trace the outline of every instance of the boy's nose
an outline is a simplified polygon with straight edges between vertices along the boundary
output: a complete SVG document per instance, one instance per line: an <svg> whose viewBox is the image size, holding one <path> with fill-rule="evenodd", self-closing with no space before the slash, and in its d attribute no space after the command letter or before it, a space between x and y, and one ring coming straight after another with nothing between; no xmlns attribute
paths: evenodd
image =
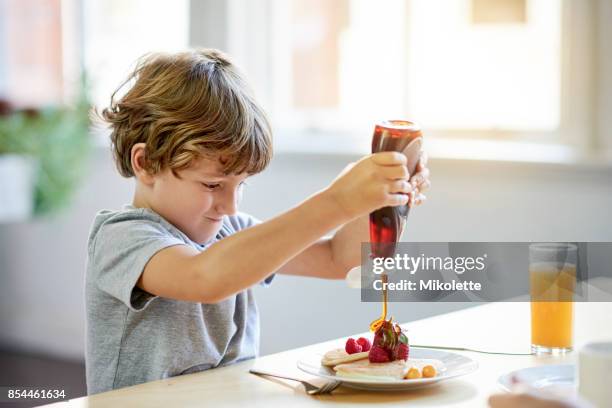
<svg viewBox="0 0 612 408"><path fill-rule="evenodd" d="M227 215L234 215L237 213L239 198L239 192L235 191L228 191L221 195L216 203L215 207L216 211L220 214Z"/></svg>

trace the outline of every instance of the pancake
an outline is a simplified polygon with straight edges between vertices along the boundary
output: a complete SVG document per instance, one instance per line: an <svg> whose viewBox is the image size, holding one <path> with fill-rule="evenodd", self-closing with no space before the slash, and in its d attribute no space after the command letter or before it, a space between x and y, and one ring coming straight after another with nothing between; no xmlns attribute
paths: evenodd
<svg viewBox="0 0 612 408"><path fill-rule="evenodd" d="M368 358L368 352L361 352L352 354L348 354L344 349L335 349L329 351L324 355L322 359L321 364L328 367L333 367L340 364L348 363Z"/></svg>
<svg viewBox="0 0 612 408"><path fill-rule="evenodd" d="M410 365L405 360L396 360L391 362L381 363L372 363L367 359L356 361L350 363L340 364L334 367L337 376L373 380L402 380L410 367Z"/></svg>

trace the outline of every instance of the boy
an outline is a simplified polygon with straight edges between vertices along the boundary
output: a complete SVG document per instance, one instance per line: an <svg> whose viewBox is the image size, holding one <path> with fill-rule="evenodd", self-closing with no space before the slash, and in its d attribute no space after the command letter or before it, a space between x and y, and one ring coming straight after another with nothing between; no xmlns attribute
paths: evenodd
<svg viewBox="0 0 612 408"><path fill-rule="evenodd" d="M360 264L360 243L367 240L367 214L380 207L400 205L424 199L416 193L429 185L428 172L423 163L410 184L404 155L388 152L367 156L344 171L332 184L292 209L264 223L236 210L245 178L264 170L272 156L271 131L266 118L235 68L224 55L212 49L167 55L158 53L143 60L128 80L134 84L118 101L113 93L110 106L101 115L112 128L112 149L119 173L136 179L133 203L118 211L103 210L96 215L89 238L86 284L87 327L87 387L90 394L158 379L195 372L257 356L259 331L257 308L250 287L257 283L268 284L275 273L342 279L351 268ZM342 226L331 239L320 239L327 231Z"/></svg>

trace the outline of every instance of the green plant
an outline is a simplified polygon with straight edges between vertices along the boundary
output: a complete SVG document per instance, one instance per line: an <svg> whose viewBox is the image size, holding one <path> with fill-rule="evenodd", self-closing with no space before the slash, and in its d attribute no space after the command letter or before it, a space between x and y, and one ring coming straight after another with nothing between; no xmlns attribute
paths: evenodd
<svg viewBox="0 0 612 408"><path fill-rule="evenodd" d="M0 101L0 154L19 154L33 157L38 162L38 173L35 194L34 213L38 215L54 213L67 204L83 173L92 144L89 134L89 106L84 90L74 106L56 106L39 109L12 110L9 103Z"/></svg>

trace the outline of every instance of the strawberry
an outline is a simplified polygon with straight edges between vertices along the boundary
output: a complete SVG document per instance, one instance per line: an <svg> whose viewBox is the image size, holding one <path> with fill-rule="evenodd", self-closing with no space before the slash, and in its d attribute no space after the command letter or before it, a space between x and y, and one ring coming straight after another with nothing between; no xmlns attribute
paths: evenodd
<svg viewBox="0 0 612 408"><path fill-rule="evenodd" d="M363 337L361 337L357 339L357 343L362 347L362 351L365 352L370 350L371 348L371 344L369 340Z"/></svg>
<svg viewBox="0 0 612 408"><path fill-rule="evenodd" d="M372 349L376 347L383 349L385 351L389 361L399 360L407 360L409 352L408 339L399 325L395 324L390 320L383 322L377 329L375 333Z"/></svg>
<svg viewBox="0 0 612 408"><path fill-rule="evenodd" d="M397 349L397 359L406 361L408 359L409 353L409 348L408 344L400 343Z"/></svg>
<svg viewBox="0 0 612 408"><path fill-rule="evenodd" d="M346 343L345 347L345 351L349 354L351 354L358 353L362 351L362 347L355 339L351 338L349 338Z"/></svg>
<svg viewBox="0 0 612 408"><path fill-rule="evenodd" d="M377 346L373 346L370 350L368 356L369 361L372 363L383 363L391 361L389 357L388 353L384 348Z"/></svg>

